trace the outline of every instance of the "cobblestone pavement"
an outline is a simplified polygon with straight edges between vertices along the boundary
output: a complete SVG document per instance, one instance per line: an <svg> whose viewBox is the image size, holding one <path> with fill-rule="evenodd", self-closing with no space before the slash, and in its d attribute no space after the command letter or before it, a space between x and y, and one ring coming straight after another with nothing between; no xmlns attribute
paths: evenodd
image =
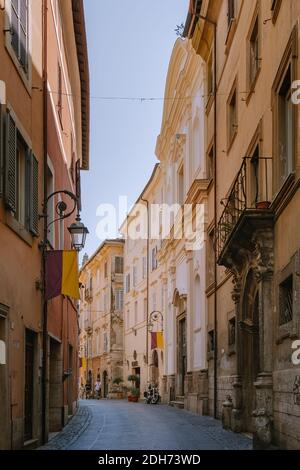
<svg viewBox="0 0 300 470"><path fill-rule="evenodd" d="M68 450L209 450L252 449L252 442L247 436L223 430L220 422L210 417L199 416L186 411L180 410L164 405L151 406L140 403L129 403L125 401L105 400L86 400L80 402L80 407L78 413L64 429L42 449L49 450L57 450L61 449Z"/></svg>

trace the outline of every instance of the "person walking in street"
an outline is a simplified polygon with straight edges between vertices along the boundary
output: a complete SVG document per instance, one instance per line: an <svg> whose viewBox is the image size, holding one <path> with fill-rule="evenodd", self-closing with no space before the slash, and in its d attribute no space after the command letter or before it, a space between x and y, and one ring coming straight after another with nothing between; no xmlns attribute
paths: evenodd
<svg viewBox="0 0 300 470"><path fill-rule="evenodd" d="M100 378L97 378L97 381L96 381L94 389L95 389L95 396L98 400L99 399L101 398L101 383Z"/></svg>

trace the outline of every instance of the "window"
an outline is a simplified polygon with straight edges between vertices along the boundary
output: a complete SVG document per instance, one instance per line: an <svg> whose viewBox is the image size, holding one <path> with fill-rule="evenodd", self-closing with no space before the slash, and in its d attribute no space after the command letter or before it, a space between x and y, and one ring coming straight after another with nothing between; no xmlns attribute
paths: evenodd
<svg viewBox="0 0 300 470"><path fill-rule="evenodd" d="M115 257L115 273L118 274L123 274L123 257L121 257L117 256L119 257Z"/></svg>
<svg viewBox="0 0 300 470"><path fill-rule="evenodd" d="M231 23L235 18L235 0L228 0L228 10L227 14L228 18L228 25L230 28Z"/></svg>
<svg viewBox="0 0 300 470"><path fill-rule="evenodd" d="M107 333L104 333L103 336L103 348L104 352L108 352L108 340Z"/></svg>
<svg viewBox="0 0 300 470"><path fill-rule="evenodd" d="M115 309L121 311L123 310L123 289L116 289L115 292Z"/></svg>
<svg viewBox="0 0 300 470"><path fill-rule="evenodd" d="M58 113L59 117L61 126L62 126L62 86L62 69L60 63L58 63L58 95L57 93L58 101L57 105Z"/></svg>
<svg viewBox="0 0 300 470"><path fill-rule="evenodd" d="M126 287L126 293L129 293L130 291L130 274L127 274L125 279L126 279L125 285Z"/></svg>
<svg viewBox="0 0 300 470"><path fill-rule="evenodd" d="M208 286L210 286L214 281L214 230L213 230L209 233L208 238L208 242L207 263L207 278Z"/></svg>
<svg viewBox="0 0 300 470"><path fill-rule="evenodd" d="M107 262L105 262L104 267L104 277L107 278L108 276L108 269Z"/></svg>
<svg viewBox="0 0 300 470"><path fill-rule="evenodd" d="M249 39L249 55L248 59L249 63L249 88L253 87L255 81L260 67L259 46L259 20L257 15Z"/></svg>
<svg viewBox="0 0 300 470"><path fill-rule="evenodd" d="M101 347L101 340L100 333L98 330L97 339L97 355L100 355Z"/></svg>
<svg viewBox="0 0 300 470"><path fill-rule="evenodd" d="M210 330L209 332L208 330L208 353L213 353L215 348L215 339L214 330Z"/></svg>
<svg viewBox="0 0 300 470"><path fill-rule="evenodd" d="M232 143L237 132L237 94L236 85L235 85L232 90L227 104L228 110L228 148L230 147Z"/></svg>
<svg viewBox="0 0 300 470"><path fill-rule="evenodd" d="M261 195L259 192L261 189L259 183L259 162L260 152L259 145L258 143L255 147L253 152L251 156L250 179L249 183L249 193L250 198L249 199L252 207L255 207L258 201L260 195L261 200L263 201L268 199L266 195L265 199L263 196L263 191Z"/></svg>
<svg viewBox="0 0 300 470"><path fill-rule="evenodd" d="M152 250L152 271L155 271L153 270L157 269L157 247L154 247Z"/></svg>
<svg viewBox="0 0 300 470"><path fill-rule="evenodd" d="M105 314L107 310L107 294L105 291L103 298L103 308Z"/></svg>
<svg viewBox="0 0 300 470"><path fill-rule="evenodd" d="M290 275L287 279L280 284L279 291L279 325L283 325L292 321L293 319L293 275Z"/></svg>
<svg viewBox="0 0 300 470"><path fill-rule="evenodd" d="M273 85L273 99L272 103L273 115L273 140L274 156L273 160L274 170L274 194L278 191L294 169L294 164L295 144L296 112L292 104L291 91L292 82L296 79L298 39L298 28L296 25L291 34L288 44L286 48Z"/></svg>
<svg viewBox="0 0 300 470"><path fill-rule="evenodd" d="M147 276L147 261L146 257L143 257L142 262L142 274L144 280Z"/></svg>
<svg viewBox="0 0 300 470"><path fill-rule="evenodd" d="M18 221L25 227L26 223L26 163L27 147L26 145L18 133L17 140L17 149L16 172L16 177L17 181L16 190L16 209L15 216Z"/></svg>
<svg viewBox="0 0 300 470"><path fill-rule="evenodd" d="M211 145L210 149L207 155L207 179L212 180L214 177L214 145Z"/></svg>
<svg viewBox="0 0 300 470"><path fill-rule="evenodd" d="M278 92L278 131L279 169L279 183L282 184L293 169L293 140L294 136L293 123L293 107L291 99L291 66L289 66L287 70Z"/></svg>
<svg viewBox="0 0 300 470"><path fill-rule="evenodd" d="M34 235L38 235L38 181L39 177L38 172L38 162L32 152L28 147L17 128L14 120L9 113L7 113L6 132L5 174L5 201L7 209L11 211L21 226Z"/></svg>
<svg viewBox="0 0 300 470"><path fill-rule="evenodd" d="M153 291L152 298L152 311L156 311L157 305L156 297L156 293L154 292Z"/></svg>
<svg viewBox="0 0 300 470"><path fill-rule="evenodd" d="M28 67L28 0L11 0L11 45L15 53L17 58L21 65L23 70L27 73Z"/></svg>
<svg viewBox="0 0 300 470"><path fill-rule="evenodd" d="M213 58L213 54L211 53L208 60L207 65L207 90L208 100L212 94L213 96L214 90L214 75Z"/></svg>
<svg viewBox="0 0 300 470"><path fill-rule="evenodd" d="M137 325L138 321L138 303L139 302L135 301L134 306L134 325Z"/></svg>
<svg viewBox="0 0 300 470"><path fill-rule="evenodd" d="M182 165L178 173L178 202L181 206L184 202L184 169L183 165Z"/></svg>
<svg viewBox="0 0 300 470"><path fill-rule="evenodd" d="M47 196L51 195L54 191L54 177L52 172L48 165L47 168ZM48 223L52 222L54 219L54 199L53 197L48 200ZM48 240L52 247L54 248L55 236L55 224L51 224L49 227L48 232Z"/></svg>
<svg viewBox="0 0 300 470"><path fill-rule="evenodd" d="M228 345L230 346L234 346L236 341L236 320L234 316L233 318L229 319L228 324Z"/></svg>
<svg viewBox="0 0 300 470"><path fill-rule="evenodd" d="M126 321L127 328L131 327L130 326L130 312L131 311L127 310Z"/></svg>
<svg viewBox="0 0 300 470"><path fill-rule="evenodd" d="M274 24L276 20L279 12L282 1L283 0L271 0L271 4L272 20Z"/></svg>
<svg viewBox="0 0 300 470"><path fill-rule="evenodd" d="M137 283L137 266L133 266L133 279L132 284L133 282L133 287L136 287Z"/></svg>
<svg viewBox="0 0 300 470"><path fill-rule="evenodd" d="M73 134L71 134L71 158L70 173L72 181L74 184L76 181L76 170L75 165L76 167L75 161L76 157L75 159L74 144Z"/></svg>

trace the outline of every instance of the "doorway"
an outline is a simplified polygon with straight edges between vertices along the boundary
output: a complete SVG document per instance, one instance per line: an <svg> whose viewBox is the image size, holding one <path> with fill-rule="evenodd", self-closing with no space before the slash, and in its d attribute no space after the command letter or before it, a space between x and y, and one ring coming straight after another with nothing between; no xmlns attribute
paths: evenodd
<svg viewBox="0 0 300 470"><path fill-rule="evenodd" d="M49 371L49 432L59 432L62 428L62 409L63 405L62 401L63 391L63 384L62 380L63 372L63 365L61 353L61 344L57 341L51 338L50 339L50 348Z"/></svg>
<svg viewBox="0 0 300 470"><path fill-rule="evenodd" d="M152 359L150 367L151 367L151 383L154 385L158 386L159 382L159 364L158 353L156 349L154 349L152 355Z"/></svg>
<svg viewBox="0 0 300 470"><path fill-rule="evenodd" d="M33 438L33 404L34 382L34 350L35 336L33 332L29 330L26 330L25 337L25 395L24 426L24 440L25 442Z"/></svg>
<svg viewBox="0 0 300 470"><path fill-rule="evenodd" d="M68 411L69 415L73 415L73 395L74 397L73 390L74 389L73 382L73 355L73 349L72 345L69 344L68 349L68 367L69 371L68 382Z"/></svg>
<svg viewBox="0 0 300 470"><path fill-rule="evenodd" d="M178 321L178 396L184 396L185 392L184 381L185 381L185 377L187 370L187 356L186 333L186 318L184 317Z"/></svg>
<svg viewBox="0 0 300 470"><path fill-rule="evenodd" d="M108 375L107 371L104 371L103 374L103 397L106 398L107 398L108 394Z"/></svg>
<svg viewBox="0 0 300 470"><path fill-rule="evenodd" d="M260 368L259 328L259 295L257 283L254 277L252 269L248 274L245 286L242 315L243 319L240 323L241 329L241 342L242 348L241 352L242 358L241 362L243 382L243 397L245 424L245 430L249 432L253 432L252 418L252 414L256 407L256 392L255 385Z"/></svg>

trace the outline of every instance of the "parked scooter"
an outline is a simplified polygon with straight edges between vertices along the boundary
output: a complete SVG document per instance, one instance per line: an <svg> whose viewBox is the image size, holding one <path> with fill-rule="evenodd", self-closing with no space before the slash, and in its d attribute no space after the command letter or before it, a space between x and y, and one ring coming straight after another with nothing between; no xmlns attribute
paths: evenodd
<svg viewBox="0 0 300 470"><path fill-rule="evenodd" d="M161 400L161 399L158 388L154 386L150 385L148 386L148 390L144 392L145 403L148 404L158 404Z"/></svg>

